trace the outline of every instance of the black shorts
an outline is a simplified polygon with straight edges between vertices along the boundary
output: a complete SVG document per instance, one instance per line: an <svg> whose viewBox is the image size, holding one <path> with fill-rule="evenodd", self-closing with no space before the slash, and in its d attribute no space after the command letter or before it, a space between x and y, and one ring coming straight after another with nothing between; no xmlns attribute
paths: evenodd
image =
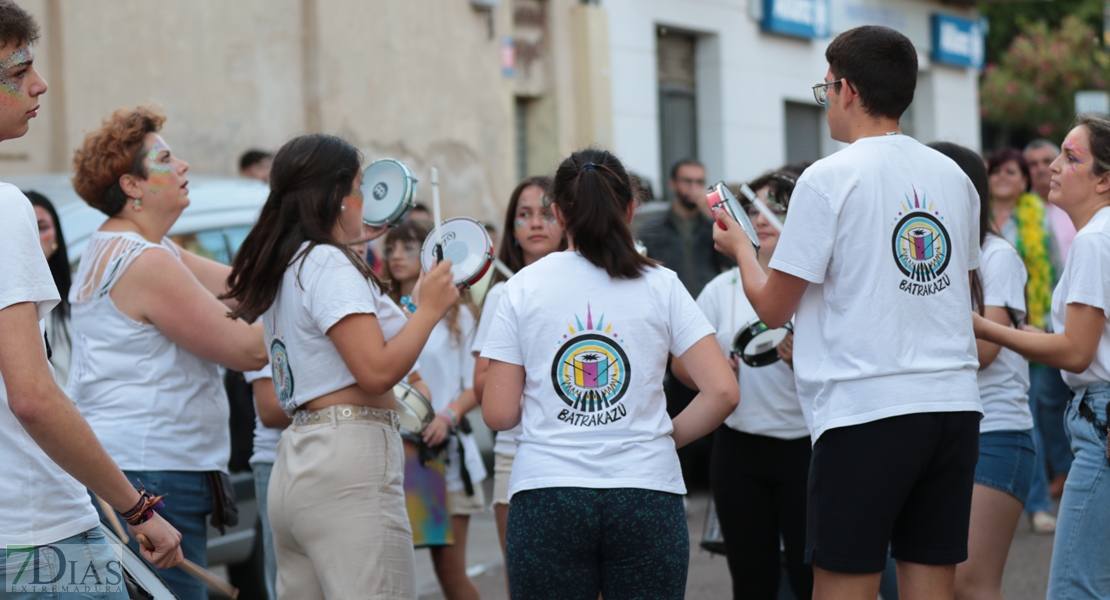
<svg viewBox="0 0 1110 600"><path fill-rule="evenodd" d="M951 565L966 561L972 491L978 454L980 413L974 412L908 414L858 425L826 430L814 446L808 485L806 563L830 571L846 573L877 573L884 570L889 543L894 559L929 565Z"/></svg>

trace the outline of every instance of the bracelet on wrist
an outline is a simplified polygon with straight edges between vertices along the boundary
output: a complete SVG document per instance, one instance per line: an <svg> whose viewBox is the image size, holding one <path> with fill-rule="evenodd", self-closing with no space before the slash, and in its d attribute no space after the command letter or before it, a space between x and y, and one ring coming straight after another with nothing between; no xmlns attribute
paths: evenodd
<svg viewBox="0 0 1110 600"><path fill-rule="evenodd" d="M144 486L139 489L140 498L133 508L121 514L121 517L130 525L139 525L153 518L155 511L164 509L165 506L162 500L164 496L155 496L146 491Z"/></svg>
<svg viewBox="0 0 1110 600"><path fill-rule="evenodd" d="M454 404L449 404L444 410L440 412L448 421L452 429L457 428L460 420L460 417Z"/></svg>
<svg viewBox="0 0 1110 600"><path fill-rule="evenodd" d="M417 307L413 301L411 296L405 295L400 298L400 302L401 306L407 310L411 314L416 312Z"/></svg>

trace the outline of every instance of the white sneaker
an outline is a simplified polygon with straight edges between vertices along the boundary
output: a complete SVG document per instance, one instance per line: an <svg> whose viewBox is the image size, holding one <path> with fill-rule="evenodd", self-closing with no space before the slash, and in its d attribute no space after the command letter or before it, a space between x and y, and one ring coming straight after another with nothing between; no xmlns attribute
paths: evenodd
<svg viewBox="0 0 1110 600"><path fill-rule="evenodd" d="M1047 511L1035 511L1030 517L1031 528L1034 533L1049 534L1056 532L1056 517Z"/></svg>

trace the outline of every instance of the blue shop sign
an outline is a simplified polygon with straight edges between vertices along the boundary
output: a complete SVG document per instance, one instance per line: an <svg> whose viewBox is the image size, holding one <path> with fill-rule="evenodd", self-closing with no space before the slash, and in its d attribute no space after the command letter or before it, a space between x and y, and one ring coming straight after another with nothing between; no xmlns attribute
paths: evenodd
<svg viewBox="0 0 1110 600"><path fill-rule="evenodd" d="M763 12L761 25L762 31L804 38L823 38L829 36L829 0L763 0Z"/></svg>
<svg viewBox="0 0 1110 600"><path fill-rule="evenodd" d="M932 60L937 63L979 69L983 67L985 50L984 29L980 21L955 17L942 14L933 14L932 19Z"/></svg>

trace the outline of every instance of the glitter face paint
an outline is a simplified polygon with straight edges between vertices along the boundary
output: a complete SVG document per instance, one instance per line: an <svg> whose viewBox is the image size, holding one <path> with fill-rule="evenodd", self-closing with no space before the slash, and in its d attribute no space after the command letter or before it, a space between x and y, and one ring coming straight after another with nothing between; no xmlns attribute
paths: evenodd
<svg viewBox="0 0 1110 600"><path fill-rule="evenodd" d="M169 186L174 173L172 162L170 162L170 149L163 141L156 141L148 152L146 162L148 173L147 181L148 181L150 193L154 195L158 194ZM160 160L161 153L166 153L166 162Z"/></svg>
<svg viewBox="0 0 1110 600"><path fill-rule="evenodd" d="M23 98L22 81L19 76L23 73L13 73L18 69L32 62L34 58L34 52L32 46L28 45L16 50L0 63L0 103L11 105L15 105L21 102Z"/></svg>
<svg viewBox="0 0 1110 600"><path fill-rule="evenodd" d="M1081 161L1084 152L1071 142L1065 142L1063 146L1063 150L1066 155L1068 166L1067 172L1074 175L1089 165Z"/></svg>

